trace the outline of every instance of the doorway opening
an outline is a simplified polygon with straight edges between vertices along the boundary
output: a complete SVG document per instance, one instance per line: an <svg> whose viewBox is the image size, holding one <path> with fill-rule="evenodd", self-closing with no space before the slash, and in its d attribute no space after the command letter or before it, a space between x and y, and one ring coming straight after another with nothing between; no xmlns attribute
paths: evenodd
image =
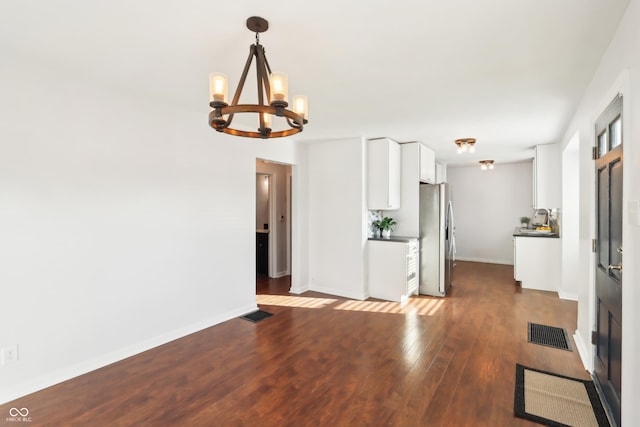
<svg viewBox="0 0 640 427"><path fill-rule="evenodd" d="M292 202L292 165L279 163L261 159L256 159L256 294L288 294L291 287L291 278Z"/></svg>

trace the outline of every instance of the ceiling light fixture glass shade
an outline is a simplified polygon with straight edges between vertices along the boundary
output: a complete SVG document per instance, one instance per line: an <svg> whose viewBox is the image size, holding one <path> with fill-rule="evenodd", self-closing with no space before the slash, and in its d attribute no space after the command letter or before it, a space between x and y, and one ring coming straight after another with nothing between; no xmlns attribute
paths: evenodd
<svg viewBox="0 0 640 427"><path fill-rule="evenodd" d="M481 170L493 170L494 168L494 160L481 160L480 162L479 160Z"/></svg>
<svg viewBox="0 0 640 427"><path fill-rule="evenodd" d="M265 19L258 17L249 17L246 24L248 29L256 33L256 43L250 46L250 52L233 98L230 104L228 98L228 78L222 73L212 73L210 77L210 106L213 110L209 114L209 124L216 131L238 136L267 139L292 135L301 132L308 121L308 105L306 96L293 96L293 110L288 109L288 79L285 73L273 73L266 58L264 48L259 41L259 34L268 30L268 23ZM257 84L257 92L258 100L257 104L238 104L248 72L254 58L256 62ZM234 115L241 113L256 113L258 127L256 131L243 130L232 127ZM286 121L287 129L275 131L271 129L273 116L281 117Z"/></svg>
<svg viewBox="0 0 640 427"><path fill-rule="evenodd" d="M469 153L474 153L475 151L475 147L476 139L474 138L461 138L463 139L459 139L455 140L455 144L457 145L457 152L458 154Z"/></svg>

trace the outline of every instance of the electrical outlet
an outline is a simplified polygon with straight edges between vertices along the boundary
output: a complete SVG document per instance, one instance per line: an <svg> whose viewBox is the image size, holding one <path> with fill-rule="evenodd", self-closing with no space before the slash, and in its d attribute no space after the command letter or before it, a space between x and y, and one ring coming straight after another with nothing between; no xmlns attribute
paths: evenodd
<svg viewBox="0 0 640 427"><path fill-rule="evenodd" d="M4 365L8 363L17 362L18 360L18 346L19 345L15 344L3 348L1 349L1 353L2 365Z"/></svg>

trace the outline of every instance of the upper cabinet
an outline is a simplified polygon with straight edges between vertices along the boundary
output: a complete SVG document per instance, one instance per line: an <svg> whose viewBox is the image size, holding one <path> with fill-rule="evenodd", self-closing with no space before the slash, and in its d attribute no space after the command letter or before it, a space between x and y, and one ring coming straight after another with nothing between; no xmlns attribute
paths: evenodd
<svg viewBox="0 0 640 427"><path fill-rule="evenodd" d="M400 145L396 142L388 138L368 140L368 208L371 210L394 210L400 208L401 190L401 152Z"/></svg>
<svg viewBox="0 0 640 427"><path fill-rule="evenodd" d="M436 180L435 183L438 184L446 182L446 170L444 166L440 163L436 162L435 165L436 176Z"/></svg>
<svg viewBox="0 0 640 427"><path fill-rule="evenodd" d="M542 208L553 209L561 207L561 171L562 163L560 150L558 144L547 144L535 146L535 157L533 163L533 208Z"/></svg>
<svg viewBox="0 0 640 427"><path fill-rule="evenodd" d="M419 156L420 160L420 181L423 182L432 184L436 183L436 170L435 155L434 151L418 142L417 142L420 154Z"/></svg>

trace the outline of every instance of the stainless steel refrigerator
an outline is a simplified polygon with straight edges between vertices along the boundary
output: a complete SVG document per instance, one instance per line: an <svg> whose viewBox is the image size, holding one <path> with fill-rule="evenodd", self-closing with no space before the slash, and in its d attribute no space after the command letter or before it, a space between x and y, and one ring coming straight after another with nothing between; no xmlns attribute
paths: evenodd
<svg viewBox="0 0 640 427"><path fill-rule="evenodd" d="M419 221L419 249L420 253L419 290L420 294L435 296L445 296L451 286L455 261L455 230L449 185L445 183L436 185L426 184L420 184Z"/></svg>

